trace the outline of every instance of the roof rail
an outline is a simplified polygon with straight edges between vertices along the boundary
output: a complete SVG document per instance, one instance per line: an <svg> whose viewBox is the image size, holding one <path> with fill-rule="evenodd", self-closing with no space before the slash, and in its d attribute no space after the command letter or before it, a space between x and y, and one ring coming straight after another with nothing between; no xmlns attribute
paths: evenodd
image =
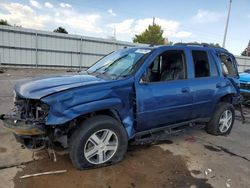
<svg viewBox="0 0 250 188"><path fill-rule="evenodd" d="M173 45L177 46L181 45L182 46L195 46L208 47L212 47L207 43L176 43Z"/></svg>
<svg viewBox="0 0 250 188"><path fill-rule="evenodd" d="M220 49L224 50L228 52L228 50L222 47L213 46L207 43L176 43L173 45L180 46L196 46L205 47L209 47L213 48Z"/></svg>

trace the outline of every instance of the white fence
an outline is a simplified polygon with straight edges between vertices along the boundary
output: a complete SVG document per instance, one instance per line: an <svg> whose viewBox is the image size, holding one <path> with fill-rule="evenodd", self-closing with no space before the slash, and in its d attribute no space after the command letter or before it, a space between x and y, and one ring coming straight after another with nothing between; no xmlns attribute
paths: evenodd
<svg viewBox="0 0 250 188"><path fill-rule="evenodd" d="M136 45L132 43L119 41L99 38L95 38L75 35L64 34L34 30L20 28L18 27L0 26L0 64L8 66L14 65L15 66L38 67L88 67L105 55L115 50L126 47L131 47Z"/></svg>
<svg viewBox="0 0 250 188"><path fill-rule="evenodd" d="M113 40L75 35L64 34L49 32L35 30L25 29L19 27L1 26L0 24L0 65L7 66L43 67L70 67L75 68L88 67L105 55L115 50L122 48L135 46L136 44L132 43ZM250 69L250 57L236 56L239 66L239 72L242 72L246 69Z"/></svg>
<svg viewBox="0 0 250 188"><path fill-rule="evenodd" d="M238 63L238 68L239 72L242 72L247 69L250 69L250 57L240 56L236 56L236 59Z"/></svg>

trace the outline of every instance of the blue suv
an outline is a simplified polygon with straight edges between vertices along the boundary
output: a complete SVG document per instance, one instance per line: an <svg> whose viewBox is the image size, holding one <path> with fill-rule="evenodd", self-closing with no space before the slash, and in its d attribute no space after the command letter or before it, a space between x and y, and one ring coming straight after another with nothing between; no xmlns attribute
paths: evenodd
<svg viewBox="0 0 250 188"><path fill-rule="evenodd" d="M122 160L126 152L129 140L141 142L152 139L156 139L161 135L172 133L179 130L187 125L204 124L207 132L214 135L228 135L233 127L235 116L235 106L239 105L240 95L237 66L234 56L224 49L211 47L206 45L188 44L177 44L172 46L162 46L127 48L116 51L104 57L84 72L72 75L47 76L20 81L14 88L14 99L15 107L10 115L2 114L0 118L6 128L13 132L17 140L27 148L37 150L54 147L58 143L69 149L70 157L74 166L79 169L103 166L116 163Z"/></svg>
<svg viewBox="0 0 250 188"><path fill-rule="evenodd" d="M248 69L243 72L245 73L241 73L239 78L240 84L240 88L241 94L244 98L243 104L248 105L249 107L250 103L250 70Z"/></svg>

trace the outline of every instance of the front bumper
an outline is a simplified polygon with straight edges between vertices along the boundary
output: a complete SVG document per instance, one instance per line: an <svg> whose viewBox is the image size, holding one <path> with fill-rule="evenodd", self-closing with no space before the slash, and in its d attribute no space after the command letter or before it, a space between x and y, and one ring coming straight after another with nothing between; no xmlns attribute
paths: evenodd
<svg viewBox="0 0 250 188"><path fill-rule="evenodd" d="M45 134L45 131L43 130L43 126L35 123L28 123L23 120L19 120L14 117L8 115L2 114L1 116L0 114L0 118L3 122L3 127L17 135L29 135L27 136L41 135Z"/></svg>
<svg viewBox="0 0 250 188"><path fill-rule="evenodd" d="M14 117L7 115L2 114L1 116L0 114L0 118L3 122L3 127L13 133L16 139L20 144L28 149L35 151L41 150L45 148L46 148L48 142L48 138L45 133L43 126L35 123L27 123L23 120L18 120Z"/></svg>

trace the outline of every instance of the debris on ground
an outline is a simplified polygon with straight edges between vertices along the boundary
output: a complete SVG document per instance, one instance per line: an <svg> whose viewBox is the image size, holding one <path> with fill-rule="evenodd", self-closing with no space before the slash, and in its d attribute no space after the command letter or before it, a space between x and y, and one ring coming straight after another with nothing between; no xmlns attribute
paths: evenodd
<svg viewBox="0 0 250 188"><path fill-rule="evenodd" d="M22 179L32 177L40 176L45 175L55 174L64 173L68 171L66 170L62 170L58 171L52 171L39 173L26 175L20 177L20 179Z"/></svg>
<svg viewBox="0 0 250 188"><path fill-rule="evenodd" d="M212 169L208 168L207 168L204 173L205 173L205 176L207 176L211 174L212 173Z"/></svg>
<svg viewBox="0 0 250 188"><path fill-rule="evenodd" d="M188 143L192 143L196 142L196 138L192 136L184 140L187 141Z"/></svg>
<svg viewBox="0 0 250 188"><path fill-rule="evenodd" d="M228 188L232 187L231 186L230 184L231 180L232 179L227 179L226 186Z"/></svg>
<svg viewBox="0 0 250 188"><path fill-rule="evenodd" d="M0 68L0 74L3 73L5 73L6 69L5 71L3 68Z"/></svg>
<svg viewBox="0 0 250 188"><path fill-rule="evenodd" d="M74 69L70 69L66 70L66 72L80 72L78 70Z"/></svg>

